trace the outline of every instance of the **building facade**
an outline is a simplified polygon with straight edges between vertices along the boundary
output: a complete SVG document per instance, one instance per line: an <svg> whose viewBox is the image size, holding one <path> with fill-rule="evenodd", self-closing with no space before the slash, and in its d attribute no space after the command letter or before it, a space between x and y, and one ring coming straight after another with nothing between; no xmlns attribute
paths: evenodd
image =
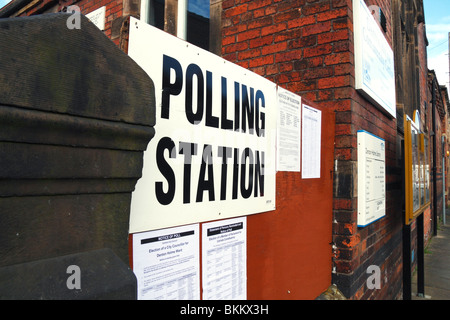
<svg viewBox="0 0 450 320"><path fill-rule="evenodd" d="M405 250L418 252L417 237L423 236L426 242L435 232L445 204L445 192L443 188L443 174L448 177L448 159L444 150L448 150L447 121L448 96L445 89L438 85L434 71L428 70L426 56L427 45L425 19L422 0L365 0L382 35L393 52L395 71L395 115L390 114L357 89L357 58L355 36L355 5L359 1L345 0L223 0L199 1L196 5L180 6L181 1L171 0L97 0L42 0L38 1L14 0L0 11L0 17L14 17L72 10L74 5L85 15L105 6L103 32L126 53L128 49L129 16L133 16L212 52L266 78L322 108L333 111L335 115L333 188L332 193L332 244L330 248L331 280L347 299L405 299L405 290L409 290L406 268L413 269L415 264L405 265ZM358 131L369 132L385 141L385 216L366 226L358 226L358 164ZM411 221L405 234L405 196L403 143L405 139L404 118L415 119L416 114L420 116L419 129L429 141L428 153L431 198L416 215L423 217L423 234L417 231L417 220ZM381 273L381 285L375 289L367 285L370 266L377 266Z"/></svg>

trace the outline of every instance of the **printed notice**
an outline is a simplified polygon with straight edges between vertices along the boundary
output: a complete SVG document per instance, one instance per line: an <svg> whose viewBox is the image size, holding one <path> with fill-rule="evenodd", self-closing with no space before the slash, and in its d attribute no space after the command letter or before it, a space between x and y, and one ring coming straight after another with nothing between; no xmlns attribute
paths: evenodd
<svg viewBox="0 0 450 320"><path fill-rule="evenodd" d="M363 227L379 219L385 215L386 197L385 182L385 141L382 139L368 132L361 130L357 132L358 150L358 217L357 222L359 227Z"/></svg>
<svg viewBox="0 0 450 320"><path fill-rule="evenodd" d="M321 147L321 111L303 104L302 117L302 170L302 179L320 178Z"/></svg>
<svg viewBox="0 0 450 320"><path fill-rule="evenodd" d="M133 234L133 270L137 278L138 286L138 299L143 300L200 300L199 243L199 224L192 225Z"/></svg>
<svg viewBox="0 0 450 320"><path fill-rule="evenodd" d="M104 6L100 8L96 10L95 10L88 14L86 14L86 17L95 25L101 30L103 31L105 28L105 17L106 7Z"/></svg>
<svg viewBox="0 0 450 320"><path fill-rule="evenodd" d="M278 86L278 93L277 91L278 101L277 152L277 171L293 171L300 172L300 137L301 133L300 129L301 101L301 97Z"/></svg>
<svg viewBox="0 0 450 320"><path fill-rule="evenodd" d="M241 218L231 219L202 224L202 266L203 300L245 300L247 295L246 256L246 217Z"/></svg>

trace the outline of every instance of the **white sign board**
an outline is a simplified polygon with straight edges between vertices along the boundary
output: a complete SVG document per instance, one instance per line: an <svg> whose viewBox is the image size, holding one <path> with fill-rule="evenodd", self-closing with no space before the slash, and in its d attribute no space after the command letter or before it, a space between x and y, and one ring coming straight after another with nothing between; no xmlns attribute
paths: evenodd
<svg viewBox="0 0 450 320"><path fill-rule="evenodd" d="M385 215L386 198L385 179L385 140L365 131L357 131L358 155L358 214L357 223L359 227L363 227L381 218Z"/></svg>
<svg viewBox="0 0 450 320"><path fill-rule="evenodd" d="M277 171L289 171L300 172L300 157L301 115L301 97L278 86L278 109L277 142Z"/></svg>
<svg viewBox="0 0 450 320"><path fill-rule="evenodd" d="M143 176L138 181L132 196L130 218L130 233L138 232L270 211L275 209L275 173L276 159L275 144L277 113L276 85L260 76L131 17L130 28L129 54L149 75L154 80L156 96L156 133L150 142L144 155Z"/></svg>
<svg viewBox="0 0 450 320"><path fill-rule="evenodd" d="M247 265L246 261L247 247L246 217L231 219L202 224L202 270L203 300L245 300L247 296Z"/></svg>
<svg viewBox="0 0 450 320"><path fill-rule="evenodd" d="M393 52L383 33L363 0L353 0L354 32L355 62L355 81L356 89L366 97L370 101L396 119L396 104L395 81L394 56Z"/></svg>
<svg viewBox="0 0 450 320"><path fill-rule="evenodd" d="M133 234L132 242L133 244L133 270L136 276L138 285L138 300L200 300L200 270L199 243L200 239L199 232L199 224L186 226Z"/></svg>
<svg viewBox="0 0 450 320"><path fill-rule="evenodd" d="M302 156L301 160L302 164L302 178L305 179L320 178L321 148L322 113L321 111L312 107L303 104L302 109Z"/></svg>
<svg viewBox="0 0 450 320"><path fill-rule="evenodd" d="M102 31L105 29L105 16L106 8L107 7L103 6L87 14L86 15L87 18Z"/></svg>

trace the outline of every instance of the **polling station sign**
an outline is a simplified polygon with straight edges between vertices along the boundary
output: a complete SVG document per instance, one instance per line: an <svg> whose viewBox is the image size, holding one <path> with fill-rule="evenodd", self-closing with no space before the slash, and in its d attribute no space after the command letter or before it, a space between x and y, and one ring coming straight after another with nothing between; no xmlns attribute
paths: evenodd
<svg viewBox="0 0 450 320"><path fill-rule="evenodd" d="M143 174L132 195L130 218L130 233L253 214L275 210L275 188L277 97L275 84L254 73L131 17L130 26L129 54L149 75L154 82L156 95L156 115L155 136L150 142L144 154Z"/></svg>

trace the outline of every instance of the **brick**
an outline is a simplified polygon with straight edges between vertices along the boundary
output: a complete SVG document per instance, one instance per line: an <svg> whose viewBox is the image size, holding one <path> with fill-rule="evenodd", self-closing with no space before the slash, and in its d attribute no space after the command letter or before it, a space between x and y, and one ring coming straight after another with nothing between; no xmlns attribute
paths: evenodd
<svg viewBox="0 0 450 320"><path fill-rule="evenodd" d="M233 0L223 0L222 3L222 8L223 10L233 7L235 5L235 1Z"/></svg>
<svg viewBox="0 0 450 320"><path fill-rule="evenodd" d="M332 3L333 8L343 7L345 6L351 8L352 6L352 0L333 0Z"/></svg>
<svg viewBox="0 0 450 320"><path fill-rule="evenodd" d="M243 60L258 57L261 55L261 51L260 48L256 48L256 49L247 50L242 52L239 52L237 56L238 60Z"/></svg>
<svg viewBox="0 0 450 320"><path fill-rule="evenodd" d="M278 13L277 7L274 5L267 7L264 9L264 14L267 15L272 15L276 13L277 11Z"/></svg>
<svg viewBox="0 0 450 320"><path fill-rule="evenodd" d="M318 22L331 20L348 16L348 8L340 8L340 9L328 11L317 14L317 20Z"/></svg>
<svg viewBox="0 0 450 320"><path fill-rule="evenodd" d="M296 10L293 10L277 14L274 17L274 22L277 23L285 21L287 21L299 18L300 17L300 13L298 9L294 9Z"/></svg>
<svg viewBox="0 0 450 320"><path fill-rule="evenodd" d="M318 57L314 57L307 59L307 64L309 68L314 68L318 67L323 66L323 56L316 56Z"/></svg>
<svg viewBox="0 0 450 320"><path fill-rule="evenodd" d="M241 15L240 16L240 21L242 22L249 21L255 18L252 11L248 11L246 12Z"/></svg>
<svg viewBox="0 0 450 320"><path fill-rule="evenodd" d="M265 17L258 19L252 21L248 23L248 29L260 28L266 26L270 25L274 22L273 21L271 16L265 16Z"/></svg>
<svg viewBox="0 0 450 320"><path fill-rule="evenodd" d="M317 92L315 91L309 91L305 92L301 92L297 93L300 94L302 98L312 102L316 102L317 98Z"/></svg>
<svg viewBox="0 0 450 320"><path fill-rule="evenodd" d="M284 32L278 33L274 36L274 42L278 42L287 40L300 38L301 40L301 30L299 29L295 29L297 30L289 30Z"/></svg>
<svg viewBox="0 0 450 320"><path fill-rule="evenodd" d="M351 160L355 160L356 158L356 154L355 150L347 149L340 149L336 148L335 151L335 159L338 160L346 161Z"/></svg>
<svg viewBox="0 0 450 320"><path fill-rule="evenodd" d="M239 15L247 11L247 4L242 4L242 5L229 8L230 9L225 10L225 17L230 17L234 16Z"/></svg>
<svg viewBox="0 0 450 320"><path fill-rule="evenodd" d="M354 134L353 125L349 124L336 124L335 127L335 131L336 135L349 135Z"/></svg>
<svg viewBox="0 0 450 320"><path fill-rule="evenodd" d="M335 145L336 148L356 148L357 146L356 136L354 135L347 135L343 136L336 136Z"/></svg>
<svg viewBox="0 0 450 320"><path fill-rule="evenodd" d="M272 64L274 61L274 60L273 56L264 56L266 57L262 57L254 59L249 61L249 67L252 68L261 66L266 65Z"/></svg>
<svg viewBox="0 0 450 320"><path fill-rule="evenodd" d="M310 5L307 5L302 8L302 14L305 15L310 15L315 14L321 12L328 11L330 8L330 3L326 2L321 2Z"/></svg>
<svg viewBox="0 0 450 320"><path fill-rule="evenodd" d="M224 48L223 52L226 53L239 52L248 49L248 44L245 42L241 42L239 43L234 43L229 45L225 47Z"/></svg>
<svg viewBox="0 0 450 320"><path fill-rule="evenodd" d="M308 36L314 34L318 34L330 31L331 29L331 25L330 21L326 21L326 22L317 23L312 25L303 27L302 32L302 36Z"/></svg>
<svg viewBox="0 0 450 320"><path fill-rule="evenodd" d="M317 43L317 36L310 36L308 37L301 37L297 39L290 41L289 46L290 49L300 48L307 47L315 46Z"/></svg>
<svg viewBox="0 0 450 320"><path fill-rule="evenodd" d="M246 31L247 30L247 26L244 24L240 24L242 25L234 25L230 27L223 28L223 35L226 36L232 35L235 34Z"/></svg>
<svg viewBox="0 0 450 320"><path fill-rule="evenodd" d="M248 6L248 10L254 10L259 8L268 6L268 5L272 4L272 0L251 0Z"/></svg>
<svg viewBox="0 0 450 320"><path fill-rule="evenodd" d="M353 65L349 63L344 63L346 64L339 64L334 66L334 75L344 75L348 74L354 77L355 76L354 71L354 67Z"/></svg>
<svg viewBox="0 0 450 320"><path fill-rule="evenodd" d="M288 1L282 1L277 5L277 9L279 12L295 8L296 9L302 8L305 4L305 0L292 0Z"/></svg>
<svg viewBox="0 0 450 320"><path fill-rule="evenodd" d="M335 41L344 40L348 40L349 38L349 33L347 29L342 29L337 31L325 33L317 35L317 40L319 44L335 42Z"/></svg>
<svg viewBox="0 0 450 320"><path fill-rule="evenodd" d="M315 16L307 16L305 17L300 17L293 20L288 21L288 28L290 29L304 26L309 25L316 23L316 19Z"/></svg>
<svg viewBox="0 0 450 320"><path fill-rule="evenodd" d="M321 68L307 69L304 73L304 79L310 80L311 79L315 79L332 76L333 72L333 69L330 67L323 67Z"/></svg>
<svg viewBox="0 0 450 320"><path fill-rule="evenodd" d="M337 77L332 77L320 79L318 81L318 87L321 89L333 88L340 87L349 86L350 84L350 76L335 76Z"/></svg>
<svg viewBox="0 0 450 320"><path fill-rule="evenodd" d="M273 36L269 35L267 36L250 40L249 45L250 48L254 48L268 45L273 43Z"/></svg>
<svg viewBox="0 0 450 320"><path fill-rule="evenodd" d="M279 72L285 72L292 71L294 69L293 64L294 63L288 62L286 63L280 63L279 66Z"/></svg>
<svg viewBox="0 0 450 320"><path fill-rule="evenodd" d="M273 64L271 65L267 65L266 68L266 75L270 75L279 73L280 72L281 72L281 68L280 67L280 71L278 65L277 64Z"/></svg>
<svg viewBox="0 0 450 320"><path fill-rule="evenodd" d="M280 53L276 54L275 59L276 62L280 62L291 61L299 59L301 59L302 55L302 50L300 49L298 50L294 50L282 53Z"/></svg>
<svg viewBox="0 0 450 320"><path fill-rule="evenodd" d="M264 36L281 32L282 31L286 30L287 27L286 24L282 23L278 24L276 24L269 26L263 27L261 30L261 36Z"/></svg>
<svg viewBox="0 0 450 320"><path fill-rule="evenodd" d="M229 45L233 43L235 43L235 36L229 36L227 37L223 37L222 40L222 45L225 46Z"/></svg>
<svg viewBox="0 0 450 320"><path fill-rule="evenodd" d="M287 42L283 42L281 43L274 44L272 45L264 46L261 51L261 54L264 55L270 54L286 50L287 48Z"/></svg>
<svg viewBox="0 0 450 320"><path fill-rule="evenodd" d="M333 100L334 98L334 91L332 90L319 90L317 94L317 99L318 101Z"/></svg>
<svg viewBox="0 0 450 320"><path fill-rule="evenodd" d="M324 45L320 45L312 47L305 48L303 52L303 57L306 58L318 56L321 56L329 54L332 52L332 46L329 44L322 44Z"/></svg>
<svg viewBox="0 0 450 320"><path fill-rule="evenodd" d="M334 93L335 97L336 100L347 99L348 99L352 98L352 94L356 91L352 88L348 87L344 87L342 88L338 88L334 89Z"/></svg>
<svg viewBox="0 0 450 320"><path fill-rule="evenodd" d="M332 24L333 24L333 28L334 30L347 28L351 30L353 30L353 24L350 18L342 18L340 19L334 20Z"/></svg>
<svg viewBox="0 0 450 320"><path fill-rule="evenodd" d="M291 82L287 84L286 88L291 91L294 92L298 92L314 90L316 89L316 81L314 80L310 81L291 81Z"/></svg>
<svg viewBox="0 0 450 320"><path fill-rule="evenodd" d="M325 57L324 58L324 63L327 65L333 65L345 63L349 63L351 58L351 53L347 52L342 52L344 53L336 53L330 54Z"/></svg>
<svg viewBox="0 0 450 320"><path fill-rule="evenodd" d="M237 40L239 41L243 41L256 38L260 36L260 29L254 29L256 30L251 30L243 32L237 35Z"/></svg>

